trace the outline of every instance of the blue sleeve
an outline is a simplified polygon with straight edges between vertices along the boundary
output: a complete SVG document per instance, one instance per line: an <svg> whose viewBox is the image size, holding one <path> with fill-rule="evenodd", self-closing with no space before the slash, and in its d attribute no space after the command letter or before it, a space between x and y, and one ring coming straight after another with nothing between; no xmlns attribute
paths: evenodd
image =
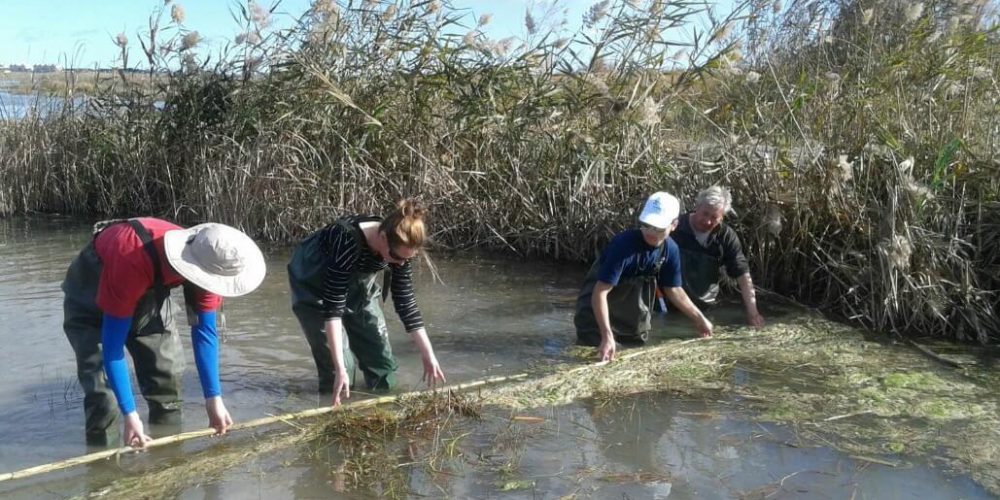
<svg viewBox="0 0 1000 500"><path fill-rule="evenodd" d="M598 280L609 284L613 286L617 286L623 272L626 260L632 252L624 238L617 237L608 243L603 252L601 258L601 262L597 276Z"/></svg>
<svg viewBox="0 0 1000 500"><path fill-rule="evenodd" d="M123 414L128 414L136 410L134 399L132 393L127 361L125 360L124 349L132 321L132 317L122 318L104 314L102 324L103 363L108 383L116 397L120 409Z"/></svg>
<svg viewBox="0 0 1000 500"><path fill-rule="evenodd" d="M218 337L216 323L216 311L201 311L197 312L198 323L191 328L192 344L197 370L205 399L221 395L221 386L219 378L218 345Z"/></svg>
<svg viewBox="0 0 1000 500"><path fill-rule="evenodd" d="M660 269L658 280L658 286L661 288L676 288L683 285L681 272L680 253L679 248L673 240L668 238L666 241L666 249L667 255Z"/></svg>

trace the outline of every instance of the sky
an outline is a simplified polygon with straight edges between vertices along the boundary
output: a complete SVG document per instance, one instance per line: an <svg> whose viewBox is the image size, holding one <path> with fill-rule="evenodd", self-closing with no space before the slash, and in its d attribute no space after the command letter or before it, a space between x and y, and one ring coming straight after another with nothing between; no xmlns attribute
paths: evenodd
<svg viewBox="0 0 1000 500"><path fill-rule="evenodd" d="M136 33L148 29L149 15L165 4L162 0L0 0L0 65L21 64L58 64L65 67L109 67L115 63L119 50L113 41L118 33L124 33L129 38L130 61L140 61L142 57ZM243 31L233 17L231 9L239 9L237 0L177 0L186 12L185 28L198 31L208 45L221 46ZM528 5L539 3L532 0L455 0L452 4L459 8L469 9L477 16L488 13L493 14L493 20L485 30L493 38L524 35L524 11ZM274 24L287 27L310 6L310 0L282 0L274 14ZM568 17L577 23L591 3L585 0L563 0L563 7L568 10ZM272 0L261 0L261 5L268 7L274 5ZM163 19L169 22L169 9Z"/></svg>

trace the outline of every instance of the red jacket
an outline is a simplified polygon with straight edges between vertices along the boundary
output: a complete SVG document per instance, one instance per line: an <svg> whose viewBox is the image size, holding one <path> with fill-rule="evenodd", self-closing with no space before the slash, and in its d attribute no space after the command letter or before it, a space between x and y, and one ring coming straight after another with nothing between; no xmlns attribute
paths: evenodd
<svg viewBox="0 0 1000 500"><path fill-rule="evenodd" d="M97 306L106 314L123 318L133 316L135 308L142 296L154 286L153 264L140 238L128 224L116 224L102 231L95 239L95 249L102 263L102 268L96 301ZM159 259L164 287L171 288L184 284L186 280L169 265L165 255L163 236L166 231L183 228L167 221L152 218L137 219L150 234ZM199 312L217 310L221 305L223 297L196 287L195 303L189 305Z"/></svg>

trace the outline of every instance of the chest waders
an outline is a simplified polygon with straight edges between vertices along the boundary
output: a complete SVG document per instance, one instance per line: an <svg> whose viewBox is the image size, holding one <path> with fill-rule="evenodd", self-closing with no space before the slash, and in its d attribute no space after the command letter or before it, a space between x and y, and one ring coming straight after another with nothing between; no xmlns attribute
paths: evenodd
<svg viewBox="0 0 1000 500"><path fill-rule="evenodd" d="M133 314L132 325L125 344L132 358L139 388L149 407L149 420L151 424L179 426L181 406L179 395L180 382L184 364L180 341L175 329L168 289L164 285L158 256L149 233L136 219L101 222L95 225L94 239L104 229L118 223L128 223L140 238L153 263L154 285L140 299ZM102 268L92 240L71 263L61 287L64 292L64 331L75 353L78 379L84 393L85 427L88 445L109 446L117 443L119 435L117 421L119 412L113 392L108 387L103 365L101 328L103 313L95 304Z"/></svg>
<svg viewBox="0 0 1000 500"><path fill-rule="evenodd" d="M390 270L364 272L354 269L349 278L346 297L346 309L342 318L342 339L344 364L353 388L356 368L362 371L368 390L387 390L395 387L398 364L392 353L388 337L388 330L379 299L384 297L382 284L378 278L379 272L390 273ZM330 257L323 248L324 231L317 231L305 239L295 250L288 266L293 312L299 321L316 363L320 393L332 393L334 380L334 366L325 329L322 296L327 267ZM370 251L363 232L345 218L336 222L340 228L353 236L361 252ZM360 222L377 221L377 219L362 219Z"/></svg>
<svg viewBox="0 0 1000 500"><path fill-rule="evenodd" d="M621 279L609 292L607 296L609 318L614 337L617 342L642 344L646 342L651 328L651 319L659 271L666 256L666 248L664 244L656 264L650 273ZM577 299L574 321L577 334L577 344L599 347L601 339L599 327L591 304L593 293L600 267L600 259L597 259L588 271L581 291Z"/></svg>
<svg viewBox="0 0 1000 500"><path fill-rule="evenodd" d="M681 248L681 264L683 272L683 288L689 297L701 310L715 303L719 292L720 267L721 263L719 259L703 251L697 250L690 250Z"/></svg>

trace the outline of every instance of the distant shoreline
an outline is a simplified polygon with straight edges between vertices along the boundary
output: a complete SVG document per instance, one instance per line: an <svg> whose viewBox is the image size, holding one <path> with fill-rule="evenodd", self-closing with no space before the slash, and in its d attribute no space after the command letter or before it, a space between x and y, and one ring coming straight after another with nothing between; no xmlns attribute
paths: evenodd
<svg viewBox="0 0 1000 500"><path fill-rule="evenodd" d="M110 84L111 80L120 78L121 70L114 68L103 68L101 69L62 69L41 72L37 71L17 71L5 70L0 73L0 91L15 95L54 94L63 96L93 94L99 84L105 85ZM132 70L124 70L130 79L149 78L149 71Z"/></svg>

